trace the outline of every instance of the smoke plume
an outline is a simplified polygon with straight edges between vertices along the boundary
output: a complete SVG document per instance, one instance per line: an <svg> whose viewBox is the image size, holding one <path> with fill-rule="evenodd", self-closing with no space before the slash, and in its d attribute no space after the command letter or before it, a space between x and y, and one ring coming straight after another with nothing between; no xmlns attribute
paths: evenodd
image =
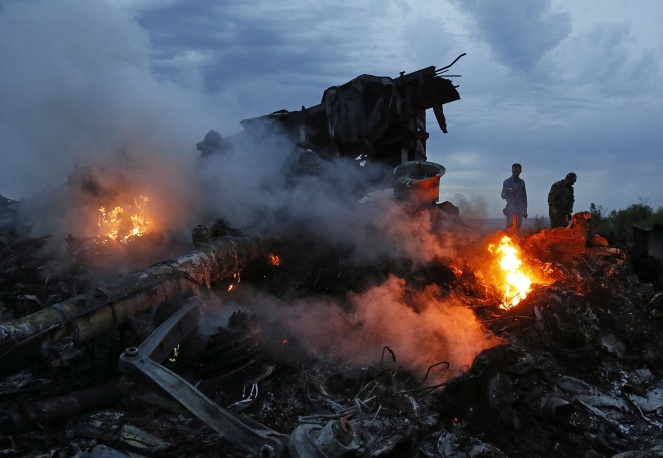
<svg viewBox="0 0 663 458"><path fill-rule="evenodd" d="M50 235L54 249L67 237L91 239L99 235L100 208L131 207L140 197L152 231L167 235L158 253L165 256L165 249L185 251L192 226L223 219L228 226L247 234L270 239L292 239L302 235L331 246L343 246L352 262L367 264L401 260L416 268L442 258L456 259L468 233L451 233L439 212L418 212L400 205L387 195L361 200L381 174L380 168L344 157L326 161L317 174L291 178L283 171L293 147L291 140L275 135L256 138L231 134L232 151L200 157L194 146L211 127L232 132L226 121L234 119L217 101L201 98L197 86L187 89L155 77L150 68L149 37L130 16L102 2L36 0L29 2L3 2L0 17L0 90L4 97L0 109L0 131L6 140L1 155L4 173L2 194L14 199L24 198L21 216L25 229L35 236ZM286 305L277 298L258 292L237 306L253 309L275 328L295 337L319 357L374 362L384 346L390 347L405 366L419 370L442 360L450 362L453 374L470 364L474 355L495 341L485 336L468 309L450 299L439 299L432 290L409 291L406 280L391 274L363 289L338 298L301 297ZM157 262L154 250L140 262Z"/></svg>

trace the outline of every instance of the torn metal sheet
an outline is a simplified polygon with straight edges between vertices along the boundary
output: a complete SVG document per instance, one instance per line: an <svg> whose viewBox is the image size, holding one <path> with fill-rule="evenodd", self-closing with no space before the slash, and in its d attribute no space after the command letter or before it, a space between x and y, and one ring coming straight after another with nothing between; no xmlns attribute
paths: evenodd
<svg viewBox="0 0 663 458"><path fill-rule="evenodd" d="M235 135L259 138L270 132L284 134L290 141L291 146L299 145L303 150L310 149L324 159L340 155L386 165L392 168L408 161L427 161L426 144L429 134L426 130L426 110L432 109L440 130L446 134L447 127L442 105L461 99L456 87L450 78L460 75L447 75L448 69L465 54L463 53L450 64L441 68L431 66L409 73L402 72L396 77L361 75L344 84L330 87L324 91L320 104L297 111L279 110L266 115L240 121L245 132ZM205 155L232 150L233 136L222 139L212 130L197 147Z"/></svg>

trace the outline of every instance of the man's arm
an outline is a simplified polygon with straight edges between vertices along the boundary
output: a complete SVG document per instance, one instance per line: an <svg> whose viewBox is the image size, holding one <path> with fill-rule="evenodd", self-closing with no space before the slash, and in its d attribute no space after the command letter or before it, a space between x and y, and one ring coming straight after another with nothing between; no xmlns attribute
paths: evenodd
<svg viewBox="0 0 663 458"><path fill-rule="evenodd" d="M568 195L568 200L566 203L566 209L565 207L566 215L566 220L568 221L572 221L572 217L574 201L574 190L573 186L569 186Z"/></svg>
<svg viewBox="0 0 663 458"><path fill-rule="evenodd" d="M503 187L501 193L501 197L502 199L506 199L508 200L511 196L512 198L513 188L509 186L511 185L510 179L506 179L503 183Z"/></svg>
<svg viewBox="0 0 663 458"><path fill-rule="evenodd" d="M551 186L551 188L548 195L548 205L553 208L555 208L557 204L558 198L558 194L559 190L557 181Z"/></svg>

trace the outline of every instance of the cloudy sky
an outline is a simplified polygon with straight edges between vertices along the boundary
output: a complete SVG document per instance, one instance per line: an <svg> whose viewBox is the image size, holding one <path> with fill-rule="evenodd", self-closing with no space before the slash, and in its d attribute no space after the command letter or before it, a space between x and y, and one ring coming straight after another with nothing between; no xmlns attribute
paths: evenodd
<svg viewBox="0 0 663 458"><path fill-rule="evenodd" d="M197 157L195 146L212 128L225 136L242 130L238 121L282 109L294 110L318 104L325 88L344 83L361 74L392 76L430 66L442 67L467 52L451 69L462 99L445 106L449 134L442 134L429 112L429 159L447 167L441 182L441 199L457 203L462 215L501 217L500 188L513 162L521 162L530 200L530 216L547 215L546 195L551 184L572 170L578 174L575 211L588 210L592 201L610 211L643 201L655 207L663 205L663 187L659 178L663 168L663 130L660 125L663 85L661 62L663 5L659 0L435 0L336 0L332 2L296 0L226 0L219 2L200 0L0 0L0 194L13 200L29 196L45 185L64 181L76 162L85 166L122 147L162 155L164 162L185 163Z"/></svg>

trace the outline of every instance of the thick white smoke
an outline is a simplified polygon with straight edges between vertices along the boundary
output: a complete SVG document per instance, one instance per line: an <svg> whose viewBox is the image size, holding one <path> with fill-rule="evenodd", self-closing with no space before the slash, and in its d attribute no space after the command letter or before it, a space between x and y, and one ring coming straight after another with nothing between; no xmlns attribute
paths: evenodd
<svg viewBox="0 0 663 458"><path fill-rule="evenodd" d="M47 185L56 186L64 182L76 163L85 166L109 158L116 149L125 148L132 154L150 154L181 167L189 161L200 132L213 122L223 122L222 115L210 116L208 101L196 87L182 88L156 77L150 69L150 45L148 35L133 18L106 3L71 0L56 2L35 0L26 2L2 2L0 10L0 157L3 173L0 194L13 199L28 198Z"/></svg>
<svg viewBox="0 0 663 458"><path fill-rule="evenodd" d="M226 123L232 116L202 97L198 87L184 89L154 76L150 68L149 37L132 18L103 2L33 0L29 2L2 2L0 13L0 125L3 178L0 194L13 199L26 198L23 214L34 235L49 235L58 242L68 235L89 237L95 234L100 205L112 206L141 195L149 196L148 210L155 230L186 236L195 224L209 224L221 217L232 227L259 237L278 238L300 231L327 243L351 246L355 261L376 262L384 258L401 258L420 266L437 258L456 258L461 241L443 230L430 212L413 213L387 197L367 203L358 202L367 180L375 177L371 168L359 168L353 160L340 158L327 162L320 176L301 176L293 187L280 171L293 145L278 137L239 142L232 154L201 159L194 146L210 128L228 131ZM456 371L470 364L473 356L494 341L484 336L472 314L460 304L437 299L431 294L418 299L416 310L404 300L405 281L391 275L386 281L360 293L324 301L316 297L284 305L275 298L260 296L239 305L257 309L264 319L298 339L321 357L374 361L385 344L394 350L402 364L419 369L446 359ZM349 314L339 304L350 304L354 311Z"/></svg>

